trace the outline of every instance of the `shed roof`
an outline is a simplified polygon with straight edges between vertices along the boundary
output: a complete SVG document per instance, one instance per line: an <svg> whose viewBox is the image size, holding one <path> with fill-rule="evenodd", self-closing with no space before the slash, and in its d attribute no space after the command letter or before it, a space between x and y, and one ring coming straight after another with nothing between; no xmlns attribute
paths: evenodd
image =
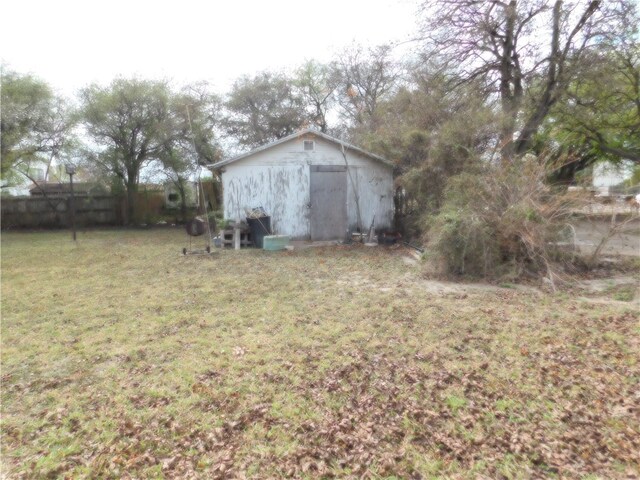
<svg viewBox="0 0 640 480"><path fill-rule="evenodd" d="M338 145L345 150L349 150L354 151L389 166L393 166L392 162L378 155L366 151L358 147L326 134L310 128L307 128L250 151L234 157L209 165L209 168L217 169L271 148L295 139L310 135L313 135Z"/></svg>

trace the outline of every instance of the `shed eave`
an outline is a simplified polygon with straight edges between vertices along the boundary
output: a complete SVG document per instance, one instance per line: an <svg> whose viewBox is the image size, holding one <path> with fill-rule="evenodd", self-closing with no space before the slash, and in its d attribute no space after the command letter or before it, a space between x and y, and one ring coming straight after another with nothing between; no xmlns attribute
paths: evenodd
<svg viewBox="0 0 640 480"><path fill-rule="evenodd" d="M346 150L352 150L386 165L393 168L393 163L386 159L378 155L366 151L358 147L326 134L312 129L304 129L270 143L262 146L240 155L212 164L207 166L212 170L217 170L225 166L243 159L281 144L309 134L318 136L320 138L341 146Z"/></svg>

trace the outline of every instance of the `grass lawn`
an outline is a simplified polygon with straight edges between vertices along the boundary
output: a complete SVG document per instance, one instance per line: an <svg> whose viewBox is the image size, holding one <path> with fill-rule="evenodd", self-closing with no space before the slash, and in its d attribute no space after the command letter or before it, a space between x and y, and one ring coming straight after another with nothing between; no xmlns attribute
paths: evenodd
<svg viewBox="0 0 640 480"><path fill-rule="evenodd" d="M338 247L289 252L223 251L209 257L181 257L186 238L181 229L146 231L99 231L80 234L75 246L67 233L2 233L2 461L5 478L271 478L275 477L454 478L638 478L640 474L640 335L637 304L611 299L597 302L564 293L550 295L510 288L436 288L396 250Z"/></svg>

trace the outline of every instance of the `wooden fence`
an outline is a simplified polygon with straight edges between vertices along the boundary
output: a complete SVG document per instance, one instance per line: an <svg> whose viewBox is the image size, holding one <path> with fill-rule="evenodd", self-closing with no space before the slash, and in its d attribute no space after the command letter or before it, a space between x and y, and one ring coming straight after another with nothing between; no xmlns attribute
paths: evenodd
<svg viewBox="0 0 640 480"><path fill-rule="evenodd" d="M1 199L1 225L2 229L19 228L64 228L70 225L69 197L51 196L46 198L42 197L5 197ZM123 201L121 197L110 195L96 195L85 197L75 197L75 210L76 224L80 227L86 226L119 225L123 224Z"/></svg>

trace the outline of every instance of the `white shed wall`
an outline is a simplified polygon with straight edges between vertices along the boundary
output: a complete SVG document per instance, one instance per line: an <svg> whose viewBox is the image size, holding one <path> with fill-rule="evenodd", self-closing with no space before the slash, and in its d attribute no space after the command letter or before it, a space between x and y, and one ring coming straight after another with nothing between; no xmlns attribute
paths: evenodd
<svg viewBox="0 0 640 480"><path fill-rule="evenodd" d="M633 171L634 163L630 161L622 161L619 166L607 161L596 163L593 167L593 171L592 178L593 186L601 189L607 191L610 187L618 185L632 177Z"/></svg>
<svg viewBox="0 0 640 480"><path fill-rule="evenodd" d="M278 234L285 234L297 239L310 238L309 204L310 200L310 165L344 165L344 159L339 146L331 142L315 137L315 151L303 151L303 138L294 139L259 152L222 167L223 198L225 218L232 220L245 218L245 208L263 207L271 217L273 231ZM387 229L392 227L393 213L393 186L392 167L358 153L346 150L351 178L347 178L347 208L349 227L353 232L357 226L357 210L354 191L358 191L363 230L368 229L374 216L376 229Z"/></svg>

